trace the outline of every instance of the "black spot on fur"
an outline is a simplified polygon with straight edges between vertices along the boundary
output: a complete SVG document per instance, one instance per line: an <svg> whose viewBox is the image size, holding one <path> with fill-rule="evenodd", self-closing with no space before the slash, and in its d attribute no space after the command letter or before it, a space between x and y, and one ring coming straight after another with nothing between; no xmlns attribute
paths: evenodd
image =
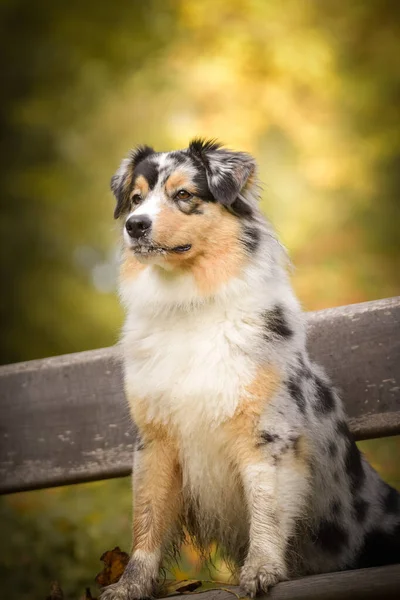
<svg viewBox="0 0 400 600"><path fill-rule="evenodd" d="M132 166L135 167L141 162L150 156L154 154L155 154L155 152L153 148L146 145L142 145L137 147L137 148L133 150L130 156L132 162Z"/></svg>
<svg viewBox="0 0 400 600"><path fill-rule="evenodd" d="M290 444L297 459L302 457L300 439L301 441L301 436L296 434L290 436L289 439Z"/></svg>
<svg viewBox="0 0 400 600"><path fill-rule="evenodd" d="M332 389L324 382L317 376L314 380L316 388L316 399L315 408L316 412L324 414L328 414L334 410L335 406L335 400Z"/></svg>
<svg viewBox="0 0 400 600"><path fill-rule="evenodd" d="M347 424L344 420L337 421L336 428L337 433L341 435L346 441L350 438L350 433Z"/></svg>
<svg viewBox="0 0 400 600"><path fill-rule="evenodd" d="M369 503L363 499L361 498L355 498L353 502L353 513L354 517L360 524L364 522L369 508Z"/></svg>
<svg viewBox="0 0 400 600"><path fill-rule="evenodd" d="M260 440L257 445L258 447L263 446L269 446L269 452L274 460L274 464L277 464L284 454L285 455L288 451L292 450L296 457L300 457L301 453L300 440L300 436L297 434L293 434L283 437L278 434L267 431L262 431L260 434Z"/></svg>
<svg viewBox="0 0 400 600"><path fill-rule="evenodd" d="M348 533L339 525L333 522L323 519L320 523L316 535L316 542L319 547L326 552L333 555L340 554L343 549L347 546L348 540Z"/></svg>
<svg viewBox="0 0 400 600"><path fill-rule="evenodd" d="M390 533L375 529L368 532L365 537L364 542L353 568L366 568L376 566L380 566L400 563L400 523Z"/></svg>
<svg viewBox="0 0 400 600"><path fill-rule="evenodd" d="M266 431L262 431L260 435L261 439L261 444L273 443L280 439L280 437L278 434L274 434Z"/></svg>
<svg viewBox="0 0 400 600"><path fill-rule="evenodd" d="M293 331L289 326L286 320L284 313L283 306L277 305L272 309L264 312L264 317L266 324L266 332L265 336L268 340L270 337L270 333L280 338L287 339L293 336Z"/></svg>
<svg viewBox="0 0 400 600"><path fill-rule="evenodd" d="M188 161L188 157L187 156L184 152L180 151L170 152L170 157L172 157L176 163L177 164L183 164Z"/></svg>
<svg viewBox="0 0 400 600"><path fill-rule="evenodd" d="M331 504L330 509L331 513L336 517L340 515L342 511L342 504L340 500L339 499L335 499Z"/></svg>
<svg viewBox="0 0 400 600"><path fill-rule="evenodd" d="M249 227L245 226L242 230L241 240L247 250L251 253L255 253L259 247L260 241L260 233L258 229L254 227Z"/></svg>
<svg viewBox="0 0 400 600"><path fill-rule="evenodd" d="M145 160L139 163L135 168L133 175L133 181L140 175L144 177L147 181L150 189L153 189L158 181L159 173L158 165L150 159L149 160Z"/></svg>
<svg viewBox="0 0 400 600"><path fill-rule="evenodd" d="M345 457L345 463L346 471L349 477L351 490L354 495L361 487L365 479L365 475L360 452L355 443L349 431L348 430L347 447Z"/></svg>
<svg viewBox="0 0 400 600"><path fill-rule="evenodd" d="M245 201L238 197L234 201L230 206L230 210L236 215L240 217L244 217L248 218L252 217L252 212L251 208Z"/></svg>
<svg viewBox="0 0 400 600"><path fill-rule="evenodd" d="M300 411L305 415L306 409L306 403L304 395L299 383L293 376L287 383L288 390L291 396L296 403Z"/></svg>
<svg viewBox="0 0 400 600"><path fill-rule="evenodd" d="M328 452L331 458L335 458L337 456L338 450L336 442L333 440L331 440L328 445Z"/></svg>
<svg viewBox="0 0 400 600"><path fill-rule="evenodd" d="M300 370L305 370L306 368L304 357L302 353L300 352L298 352L297 355L297 359L299 364Z"/></svg>
<svg viewBox="0 0 400 600"><path fill-rule="evenodd" d="M204 159L204 153L215 151L221 148L222 144L215 139L211 139L207 140L204 138L195 138L190 142L188 150L190 153L195 155Z"/></svg>
<svg viewBox="0 0 400 600"><path fill-rule="evenodd" d="M300 353L297 354L298 363L298 367L299 375L305 378L309 378L313 377L313 374L311 370L306 364L303 355Z"/></svg>
<svg viewBox="0 0 400 600"><path fill-rule="evenodd" d="M240 191L240 189L237 184L234 180L229 173L220 173L217 177L214 175L212 180L209 180L209 184L210 190L213 196L219 203L228 208L230 208L232 204L235 200Z"/></svg>
<svg viewBox="0 0 400 600"><path fill-rule="evenodd" d="M344 465L350 481L350 488L352 493L356 494L363 484L365 479L365 472L363 467L361 454L345 421L342 420L337 422L336 427L338 434L342 436L346 443L346 449L344 459Z"/></svg>
<svg viewBox="0 0 400 600"><path fill-rule="evenodd" d="M340 475L338 471L335 471L333 475L334 480L336 483L340 483Z"/></svg>
<svg viewBox="0 0 400 600"><path fill-rule="evenodd" d="M385 513L392 514L396 514L400 512L400 495L397 490L385 483L384 486L385 490L384 503L384 509Z"/></svg>
<svg viewBox="0 0 400 600"><path fill-rule="evenodd" d="M193 181L195 185L196 191L196 195L204 201L209 202L216 202L209 189L205 170L203 166L193 162L196 169L196 173L193 177Z"/></svg>

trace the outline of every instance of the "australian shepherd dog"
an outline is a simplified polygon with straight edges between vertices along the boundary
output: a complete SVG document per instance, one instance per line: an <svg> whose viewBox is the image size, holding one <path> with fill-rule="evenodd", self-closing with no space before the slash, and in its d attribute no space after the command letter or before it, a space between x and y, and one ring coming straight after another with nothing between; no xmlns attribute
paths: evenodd
<svg viewBox="0 0 400 600"><path fill-rule="evenodd" d="M248 153L228 151L215 142L194 139L186 150L159 153L146 146L135 149L122 163L111 183L116 199L115 218L120 221L123 244L120 278L120 295L127 314L122 336L126 396L139 433L134 457L133 484L134 505L133 548L130 561L120 581L103 590L102 600L134 600L153 596L162 559L179 547L187 531L196 545L205 554L213 541L238 569L241 587L251 597L280 581L308 574L400 562L400 495L383 481L358 451L347 426L341 401L322 369L310 361L306 348L305 318L288 280L286 254L273 229L260 212L255 160Z"/></svg>

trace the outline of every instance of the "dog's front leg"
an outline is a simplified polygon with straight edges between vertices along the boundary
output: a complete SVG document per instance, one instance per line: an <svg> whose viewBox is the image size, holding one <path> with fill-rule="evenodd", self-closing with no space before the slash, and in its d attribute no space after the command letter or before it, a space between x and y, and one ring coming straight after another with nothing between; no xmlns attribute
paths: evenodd
<svg viewBox="0 0 400 600"><path fill-rule="evenodd" d="M265 459L258 462L252 462L242 465L242 480L247 502L250 522L248 551L246 559L241 571L240 580L241 586L247 595L254 597L258 591L268 591L269 587L287 578L285 559L285 539L280 524L280 511L278 506L277 481L277 467Z"/></svg>
<svg viewBox="0 0 400 600"><path fill-rule="evenodd" d="M269 587L289 577L286 559L289 538L294 534L297 519L303 514L309 487L307 460L307 448L302 436L294 436L289 431L286 436L280 436L260 431L258 413L251 404L247 409L226 424L232 463L234 464L241 481L249 519L248 550L241 572L240 580L241 586L247 595L253 597L260 591L267 592Z"/></svg>
<svg viewBox="0 0 400 600"><path fill-rule="evenodd" d="M289 436L276 442L272 441L270 437L266 436L268 440L265 446L261 441L255 449L251 437L246 437L239 446L239 471L241 475L249 516L249 540L248 553L241 571L240 583L247 595L253 597L260 591L267 592L269 587L288 578L288 568L293 566L286 564L289 539L294 535L296 523L304 515L310 487L307 461L308 457L307 446L303 436Z"/></svg>
<svg viewBox="0 0 400 600"><path fill-rule="evenodd" d="M134 512L133 525L133 546L130 560L121 579L115 584L108 586L103 592L101 600L136 600L151 597L155 590L161 559L163 545L179 513L181 494L181 474L176 451L172 443L166 435L160 435L159 430L156 435L145 433L143 437L144 442L135 453L133 479Z"/></svg>
<svg viewBox="0 0 400 600"><path fill-rule="evenodd" d="M248 515L248 550L240 575L240 585L247 596L253 597L260 591L268 591L268 588L278 582L287 578L285 556L287 533L282 526L282 508L279 504L279 489L278 464L268 448L263 447L257 426L259 419L258 413L251 404L246 411L240 413L225 425L229 443L230 457L241 482Z"/></svg>

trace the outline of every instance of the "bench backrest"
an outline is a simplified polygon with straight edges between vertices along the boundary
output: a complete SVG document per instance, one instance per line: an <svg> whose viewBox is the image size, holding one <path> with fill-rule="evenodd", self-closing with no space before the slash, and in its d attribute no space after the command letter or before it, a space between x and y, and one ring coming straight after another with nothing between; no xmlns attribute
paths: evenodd
<svg viewBox="0 0 400 600"><path fill-rule="evenodd" d="M126 475L130 472L135 434L124 397L122 376L116 348L109 348L0 367L1 418L0 423L0 493L11 492ZM311 356L324 367L342 393L349 418L350 427L358 440L400 433L400 297L308 313L308 343Z"/></svg>

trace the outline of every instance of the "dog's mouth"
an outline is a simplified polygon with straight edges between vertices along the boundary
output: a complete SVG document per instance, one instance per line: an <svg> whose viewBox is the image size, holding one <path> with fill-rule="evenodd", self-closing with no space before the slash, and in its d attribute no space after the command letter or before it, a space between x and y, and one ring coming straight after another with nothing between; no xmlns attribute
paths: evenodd
<svg viewBox="0 0 400 600"><path fill-rule="evenodd" d="M170 248L156 245L139 244L132 247L132 251L136 254L141 256L164 255L171 253L180 254L187 252L191 249L192 245L190 244L182 245Z"/></svg>
<svg viewBox="0 0 400 600"><path fill-rule="evenodd" d="M192 248L191 244L187 244L185 245L177 246L173 248L170 250L169 251L176 253L183 253L188 251Z"/></svg>

